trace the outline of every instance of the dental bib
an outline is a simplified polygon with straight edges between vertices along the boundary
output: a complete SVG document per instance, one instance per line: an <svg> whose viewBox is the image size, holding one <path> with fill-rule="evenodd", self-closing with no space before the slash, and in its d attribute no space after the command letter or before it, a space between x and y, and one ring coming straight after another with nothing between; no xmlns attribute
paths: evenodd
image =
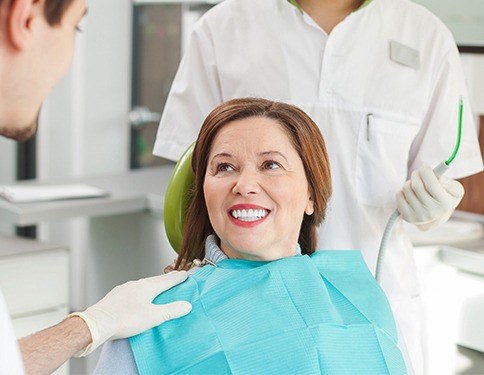
<svg viewBox="0 0 484 375"><path fill-rule="evenodd" d="M231 259L222 260L215 266L204 266L183 283L158 296L153 303L163 304L178 300L189 300L194 308L191 313L181 318L173 320L131 338L130 342L139 374L339 374L406 374L405 364L397 344L396 326L386 297L372 276L358 251L319 251L310 256L295 256L271 262L259 262Z"/></svg>

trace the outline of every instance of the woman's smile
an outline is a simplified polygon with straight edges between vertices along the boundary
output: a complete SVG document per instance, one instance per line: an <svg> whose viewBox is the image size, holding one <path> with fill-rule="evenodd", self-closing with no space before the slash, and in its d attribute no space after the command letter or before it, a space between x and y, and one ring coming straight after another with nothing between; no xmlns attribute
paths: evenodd
<svg viewBox="0 0 484 375"><path fill-rule="evenodd" d="M269 215L271 211L263 207L253 204L238 204L231 207L228 212L228 216L231 221L236 225L242 227L248 228L256 226L262 223Z"/></svg>

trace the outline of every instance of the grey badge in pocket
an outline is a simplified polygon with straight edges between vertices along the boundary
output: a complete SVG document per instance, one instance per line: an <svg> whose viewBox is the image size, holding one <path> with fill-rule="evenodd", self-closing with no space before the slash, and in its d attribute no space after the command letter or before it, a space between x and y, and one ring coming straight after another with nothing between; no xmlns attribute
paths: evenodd
<svg viewBox="0 0 484 375"><path fill-rule="evenodd" d="M419 51L392 40L390 43L390 59L396 62L401 64L412 68L416 70L420 70L420 56Z"/></svg>

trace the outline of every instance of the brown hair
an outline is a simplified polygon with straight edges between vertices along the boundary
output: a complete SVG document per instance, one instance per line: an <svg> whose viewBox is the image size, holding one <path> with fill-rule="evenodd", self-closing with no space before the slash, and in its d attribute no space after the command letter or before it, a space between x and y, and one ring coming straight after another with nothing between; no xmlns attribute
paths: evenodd
<svg viewBox="0 0 484 375"><path fill-rule="evenodd" d="M63 16L66 11L73 2L75 0L45 0L44 11L44 15L49 25L54 26L60 24ZM0 0L0 6L5 2L7 8L12 5L15 0Z"/></svg>
<svg viewBox="0 0 484 375"><path fill-rule="evenodd" d="M52 26L60 24L63 16L74 0L46 0L44 10L44 14L48 23Z"/></svg>
<svg viewBox="0 0 484 375"><path fill-rule="evenodd" d="M324 219L326 207L332 191L329 162L324 141L319 129L309 116L299 108L288 104L256 98L242 98L228 101L215 108L207 117L202 126L193 152L192 167L195 174L195 181L193 191L193 197L186 216L182 245L175 267L180 270L195 259L203 259L205 255L204 243L206 238L214 232L209 219L204 197L203 187L205 175L212 144L219 131L228 123L245 118L258 117L273 119L283 126L302 161L308 182L311 197L314 204L314 214L304 216L298 239L303 254L312 254L316 249L317 241L316 228Z"/></svg>

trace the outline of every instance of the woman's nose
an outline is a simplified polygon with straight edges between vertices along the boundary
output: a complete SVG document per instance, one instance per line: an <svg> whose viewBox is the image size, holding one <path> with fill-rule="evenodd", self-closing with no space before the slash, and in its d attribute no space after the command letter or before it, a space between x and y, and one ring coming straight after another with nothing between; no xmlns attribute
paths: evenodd
<svg viewBox="0 0 484 375"><path fill-rule="evenodd" d="M244 196L252 194L257 194L261 189L259 184L258 177L257 173L249 171L242 171L237 177L237 179L232 190L233 194L238 194Z"/></svg>

